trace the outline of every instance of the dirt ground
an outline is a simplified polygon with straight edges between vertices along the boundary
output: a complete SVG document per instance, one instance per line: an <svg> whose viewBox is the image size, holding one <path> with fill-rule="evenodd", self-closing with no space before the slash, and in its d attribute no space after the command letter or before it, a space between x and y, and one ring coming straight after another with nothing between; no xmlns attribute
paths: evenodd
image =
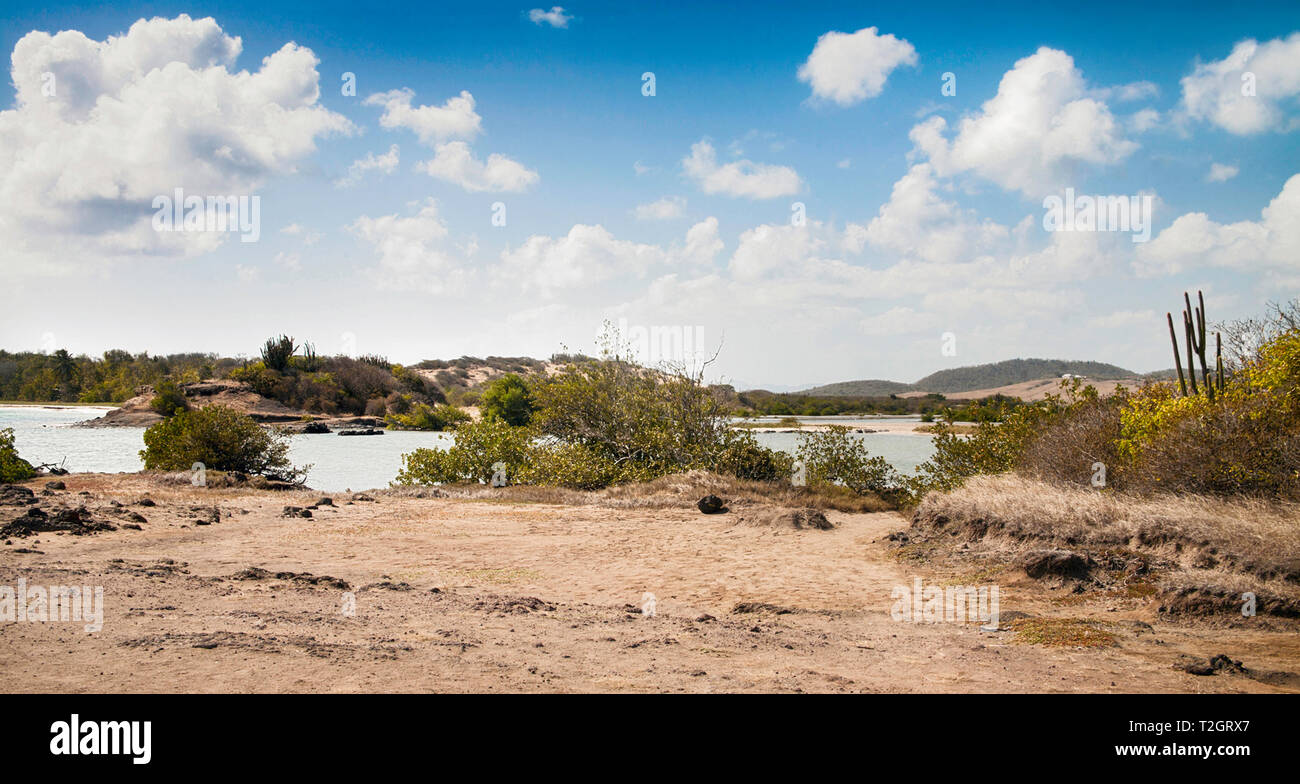
<svg viewBox="0 0 1300 784"><path fill-rule="evenodd" d="M693 509L624 509L464 499L337 496L306 518L281 516L285 505L309 507L320 493L193 488L135 475L75 475L63 478L67 488L41 495L44 481L26 483L46 507L81 505L119 529L81 536L44 532L0 545L0 584L104 586L104 629L91 634L74 622L0 622L0 692L1300 692L1300 638L1294 628L1168 620L1147 599L1067 601L1036 581L999 576L1003 629L984 632L976 624L899 622L890 618L894 586L978 581L978 575L943 574L898 559L886 536L908 524L896 513L828 513L833 530L763 527L738 522L736 514L704 515ZM1113 644L1083 648L1028 642L1009 619L1088 620L1113 636ZM1191 675L1172 666L1183 654L1205 659L1220 652L1244 663L1250 674ZM22 507L2 506L0 525L20 515ZM141 515L140 530L119 527L131 512ZM655 615L641 612L646 592L655 595ZM212 507L220 509L219 522L198 525Z"/></svg>

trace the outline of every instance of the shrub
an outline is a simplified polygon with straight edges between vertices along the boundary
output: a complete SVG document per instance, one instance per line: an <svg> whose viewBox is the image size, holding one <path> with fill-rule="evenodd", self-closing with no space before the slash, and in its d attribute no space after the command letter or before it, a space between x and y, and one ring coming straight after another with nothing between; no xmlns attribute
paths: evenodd
<svg viewBox="0 0 1300 784"><path fill-rule="evenodd" d="M622 466L612 461L600 451L582 444L553 442L548 444L535 446L529 450L526 462L510 480L514 483L564 487L579 490L596 490L629 479Z"/></svg>
<svg viewBox="0 0 1300 784"><path fill-rule="evenodd" d="M184 394L176 383L172 381L165 381L158 384L155 389L155 396L149 404L153 411L165 417L169 417L180 411L188 410L189 406Z"/></svg>
<svg viewBox="0 0 1300 784"><path fill-rule="evenodd" d="M884 458L871 455L862 441L851 436L848 427L831 425L827 430L801 434L797 455L799 462L803 464L806 480L809 486L829 484L842 485L861 495L874 494L883 497L891 497L898 492L900 483L896 472Z"/></svg>
<svg viewBox="0 0 1300 784"><path fill-rule="evenodd" d="M262 362L266 367L279 372L284 372L289 369L291 360L297 348L292 338L282 335L277 338L267 338L261 350Z"/></svg>
<svg viewBox="0 0 1300 784"><path fill-rule="evenodd" d="M483 392L480 401L483 417L488 418L499 418L514 426L523 426L528 424L531 419L533 411L533 400L530 391L522 378L515 373L508 373L492 381Z"/></svg>
<svg viewBox="0 0 1300 784"><path fill-rule="evenodd" d="M720 449L710 463L709 468L715 472L744 479L775 482L792 480L794 457L785 453L763 447L758 444L753 434L747 431L732 431L725 432Z"/></svg>
<svg viewBox="0 0 1300 784"><path fill-rule="evenodd" d="M453 446L446 450L420 448L402 456L403 466L395 480L396 484L430 485L444 483L490 481L497 463L503 463L508 477L515 477L527 462L531 444L530 433L525 429L512 427L499 420L483 420L476 423L464 425L457 429Z"/></svg>
<svg viewBox="0 0 1300 784"><path fill-rule="evenodd" d="M145 449L139 452L146 469L169 470L190 470L194 463L201 463L208 469L257 474L273 479L299 483L305 478L306 467L299 469L291 466L287 456L289 444L286 434L264 428L249 417L225 406L213 405L179 413L148 428L144 434Z"/></svg>
<svg viewBox="0 0 1300 784"><path fill-rule="evenodd" d="M15 444L14 431L10 428L0 429L0 482L13 482L22 481L34 477L36 473L32 465L18 456Z"/></svg>
<svg viewBox="0 0 1300 784"><path fill-rule="evenodd" d="M454 428L470 420L470 415L455 406L444 404L432 406L422 403L415 403L404 413L388 413L385 418L387 425L395 429L437 431Z"/></svg>

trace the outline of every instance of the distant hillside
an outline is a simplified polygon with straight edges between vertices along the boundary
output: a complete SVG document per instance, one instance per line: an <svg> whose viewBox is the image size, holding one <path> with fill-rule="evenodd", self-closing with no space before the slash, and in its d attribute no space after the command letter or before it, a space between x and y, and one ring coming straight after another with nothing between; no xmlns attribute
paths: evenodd
<svg viewBox="0 0 1300 784"><path fill-rule="evenodd" d="M871 379L864 380L841 382L824 385L801 391L801 394L828 396L861 397L886 397L892 394L900 394L915 389L914 385L886 380Z"/></svg>
<svg viewBox="0 0 1300 784"><path fill-rule="evenodd" d="M936 372L919 380L912 386L916 389L932 392L945 393L998 387L1046 378L1059 377L1064 374L1081 375L1093 380L1133 378L1138 374L1110 364L1098 362L1037 359L1014 359L994 363L950 369Z"/></svg>
<svg viewBox="0 0 1300 784"><path fill-rule="evenodd" d="M1093 380L1132 379L1140 375L1110 364L1100 362L1038 359L1014 359L994 363L943 370L929 375L912 384L875 379L841 382L818 386L801 392L810 395L854 397L880 397L911 392L936 393L950 393L992 389L1026 382L1059 377L1065 374L1081 375Z"/></svg>

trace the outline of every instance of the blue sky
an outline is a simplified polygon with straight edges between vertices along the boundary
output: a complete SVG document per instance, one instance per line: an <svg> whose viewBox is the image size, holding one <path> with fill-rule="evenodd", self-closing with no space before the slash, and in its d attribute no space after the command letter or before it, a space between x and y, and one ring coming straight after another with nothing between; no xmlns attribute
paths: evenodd
<svg viewBox="0 0 1300 784"><path fill-rule="evenodd" d="M62 347L94 354L109 349L251 353L266 335L287 331L329 353L351 349L404 361L472 354L545 356L562 348L590 350L604 320L648 327L698 326L721 351L713 373L743 386L791 387L867 376L911 380L940 368L1025 356L1098 359L1144 371L1169 365L1162 318L1188 288L1205 288L1212 319L1255 315L1267 301L1294 297L1300 277L1300 181L1286 188L1299 169L1300 7L1275 4L1094 4L1066 11L1029 4L790 4L612 3L565 7L550 19L530 20L531 4L426 5L408 8L230 3L8 6L0 42L16 59L0 117L0 160L11 173L0 195L25 206L0 221L10 305L0 317L4 348ZM150 236L148 194L168 187L261 196L261 238ZM1042 231L1043 197L1069 187L1082 194L1153 195L1152 240L1141 244L1114 232L1064 238ZM478 129L462 132L399 117L368 97L401 89L416 112L469 92ZM465 150L480 170L432 176L421 165ZM399 161L340 188L353 162L391 152ZM56 74L62 92L25 101L16 85ZM262 62L291 42L311 52L272 70ZM264 73L265 91L201 74ZM1252 104L1232 93L1246 69L1257 79ZM480 167L494 155L514 167L483 180ZM83 39L32 39L31 32L79 31ZM342 73L356 74L356 96L341 95ZM655 73L655 96L642 95L642 73ZM807 224L791 226L793 203L803 203ZM956 335L956 356L939 351L945 333ZM941 94L945 72L955 74L956 95ZM493 204L505 205L505 226L492 225ZM127 236L113 221L146 227ZM117 51L98 44L125 35Z"/></svg>

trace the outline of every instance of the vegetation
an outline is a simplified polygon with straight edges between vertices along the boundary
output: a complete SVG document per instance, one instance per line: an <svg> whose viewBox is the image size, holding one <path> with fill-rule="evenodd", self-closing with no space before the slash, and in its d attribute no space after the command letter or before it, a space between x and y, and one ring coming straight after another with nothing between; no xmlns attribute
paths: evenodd
<svg viewBox="0 0 1300 784"><path fill-rule="evenodd" d="M143 435L146 448L139 453L146 469L169 470L190 470L195 463L202 463L207 470L218 470L265 476L270 479L299 483L305 478L306 470L292 467L287 457L289 445L287 436L280 432L264 428L249 417L227 407L210 405L199 409L180 412L148 428Z"/></svg>
<svg viewBox="0 0 1300 784"><path fill-rule="evenodd" d="M392 429L438 431L455 428L471 420L470 415L454 405L442 404L434 406L418 402L411 405L405 413L389 412L385 418L386 425Z"/></svg>
<svg viewBox="0 0 1300 784"><path fill-rule="evenodd" d="M189 406L183 393L177 384L173 381L168 380L159 383L155 388L155 395L150 405L153 410L164 417L169 417L178 412L188 410Z"/></svg>
<svg viewBox="0 0 1300 784"><path fill-rule="evenodd" d="M1136 378L1137 374L1111 364L1088 361L1033 359L1014 359L999 362L938 371L910 384L875 379L834 383L805 390L802 394L815 397L837 396L858 397L881 397L913 391L923 391L931 393L948 393L993 388L1047 378L1058 378L1067 374L1085 376L1092 379L1121 379Z"/></svg>
<svg viewBox="0 0 1300 784"><path fill-rule="evenodd" d="M1227 324L1233 355L1226 362L1218 350L1212 371L1207 356L1204 305L1193 310L1187 296L1184 317L1189 372L1179 382L1148 383L1136 391L1122 390L1104 399L1075 379L1061 395L1011 409L1001 424L980 424L969 437L959 436L943 424L936 425L935 454L908 483L909 500L918 501L929 490L951 491L975 475L1011 472L1051 482L1142 493L1186 493L1290 499L1300 499L1300 302L1275 308L1270 320ZM1201 383L1195 383L1194 358L1200 358Z"/></svg>
<svg viewBox="0 0 1300 784"><path fill-rule="evenodd" d="M141 386L158 384L169 379L179 383L195 382L224 376L240 364L239 360L219 358L215 355L194 353L154 356L144 353L134 355L122 350L107 351L99 358L69 355L67 351L60 349L52 353L10 352L0 350L0 399L39 402L121 403L138 394Z"/></svg>
<svg viewBox="0 0 1300 784"><path fill-rule="evenodd" d="M9 428L0 429L0 482L17 482L32 478L37 473L32 465L18 456L16 448L13 430Z"/></svg>
<svg viewBox="0 0 1300 784"><path fill-rule="evenodd" d="M480 399L481 412L484 418L499 418L513 426L523 426L528 424L531 419L534 408L534 402L525 382L518 374L508 373L492 381L484 391Z"/></svg>

